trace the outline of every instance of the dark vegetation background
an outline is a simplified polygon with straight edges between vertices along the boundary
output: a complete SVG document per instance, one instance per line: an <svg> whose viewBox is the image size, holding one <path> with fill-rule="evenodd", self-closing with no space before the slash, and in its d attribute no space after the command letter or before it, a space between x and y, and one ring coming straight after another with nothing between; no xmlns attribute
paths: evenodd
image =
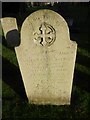
<svg viewBox="0 0 90 120"><path fill-rule="evenodd" d="M11 3L7 2L2 4L2 17L16 17L17 19L19 30L20 30L22 24L25 18L30 14L35 11L39 9L45 9L43 8L51 9L57 12L63 16L68 23L68 24L70 31L70 38L75 41L77 42L78 46L76 63L73 82L73 87L72 91L71 104L70 106L64 105L65 106L45 105L46 106L41 105L37 105L29 104L26 95L19 68L15 52L13 48L8 47L6 41L2 32L0 32L0 38L2 35L2 58L3 62L2 75L3 73L2 82L2 101L3 99L2 106L2 112L3 120L37 120L41 119L50 120L86 120L90 119L90 63L89 65L90 59L90 51L89 46L90 48L89 35L89 26L90 16L89 11L90 13L90 8L89 3L54 3L53 5L49 4L47 5L40 3L35 3L32 8L31 3L25 4L27 3ZM72 21L72 25L71 23L70 21ZM1 48L1 43L0 46Z"/></svg>

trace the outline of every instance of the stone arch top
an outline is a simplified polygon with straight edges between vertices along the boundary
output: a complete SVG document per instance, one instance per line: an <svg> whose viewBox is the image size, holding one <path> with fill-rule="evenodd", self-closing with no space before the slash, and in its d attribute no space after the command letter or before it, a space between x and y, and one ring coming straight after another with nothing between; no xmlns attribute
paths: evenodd
<svg viewBox="0 0 90 120"><path fill-rule="evenodd" d="M59 45L59 44L63 44L63 42L67 44L67 42L70 42L69 33L69 29L67 24L63 17L57 13L51 10L45 9L43 10L39 10L29 15L25 20L22 25L21 32L21 40L22 40L21 42L23 45L25 41L26 43L26 39L22 39L25 38L30 39L30 44L31 44L35 43L36 45L45 46L51 46L53 43Z"/></svg>

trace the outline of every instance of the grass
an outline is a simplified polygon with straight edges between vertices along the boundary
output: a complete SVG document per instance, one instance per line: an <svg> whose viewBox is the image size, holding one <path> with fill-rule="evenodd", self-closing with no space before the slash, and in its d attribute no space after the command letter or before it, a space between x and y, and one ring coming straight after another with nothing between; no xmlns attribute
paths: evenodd
<svg viewBox="0 0 90 120"><path fill-rule="evenodd" d="M80 119L84 119L89 118L89 99L90 101L89 93L88 93L83 90L82 90L75 86L73 88L72 95L73 93L72 101L70 106L54 106L50 105L42 106L44 105L38 106L39 105L27 104L29 103L25 101L21 101L23 100L15 93L16 92L11 89L10 88L9 86L4 83L3 84L3 100L4 98L3 103L3 117L6 119L11 119L20 120L18 119L24 120L31 119L29 120L37 119L37 120L41 118L45 119L54 120L60 120L60 118L71 120L72 119L76 119L78 120L78 118Z"/></svg>
<svg viewBox="0 0 90 120"><path fill-rule="evenodd" d="M84 26L87 24L84 24L86 19L87 13L87 7L82 6L77 7L70 5L71 6L66 6L69 11L70 11L69 14L75 18L78 24L81 29L80 33L71 33L71 39L76 41L78 44L77 56L75 70L73 82L73 87L72 91L71 104L70 106L65 105L63 106L45 105L46 106L40 105L36 105L30 104L27 102L27 98L25 92L22 81L22 78L19 69L15 52L13 49L7 47L4 37L3 38L3 45L0 44L0 47L2 47L2 54L1 54L3 62L3 75L2 80L3 78L2 85L2 96L3 100L2 105L3 105L2 110L3 120L38 120L42 119L49 120L74 120L89 120L90 116L89 114L90 112L90 92L89 88L90 82L89 78L90 76L90 68L89 64L90 58L90 52L88 47L89 41L87 29L88 26ZM84 19L83 22L80 18L83 18L84 15ZM78 21L78 16L81 15ZM4 34L0 34L2 37L3 35ZM83 9L83 13L82 15L82 11ZM72 11L69 10L72 9Z"/></svg>

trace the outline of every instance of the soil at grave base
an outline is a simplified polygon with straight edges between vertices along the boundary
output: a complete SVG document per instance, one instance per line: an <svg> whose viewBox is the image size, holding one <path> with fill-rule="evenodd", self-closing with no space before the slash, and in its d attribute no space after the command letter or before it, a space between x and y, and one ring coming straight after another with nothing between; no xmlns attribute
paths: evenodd
<svg viewBox="0 0 90 120"><path fill-rule="evenodd" d="M29 97L28 100L29 98L29 103L40 105L50 105L48 104L53 105L70 105L70 98L69 97L65 97L61 98L63 97L54 98L40 97Z"/></svg>

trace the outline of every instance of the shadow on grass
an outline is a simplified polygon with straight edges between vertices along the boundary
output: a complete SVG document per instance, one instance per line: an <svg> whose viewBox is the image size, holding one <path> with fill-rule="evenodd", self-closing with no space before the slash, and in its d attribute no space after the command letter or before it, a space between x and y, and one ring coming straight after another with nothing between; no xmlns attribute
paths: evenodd
<svg viewBox="0 0 90 120"><path fill-rule="evenodd" d="M88 75L75 69L74 76L73 84L77 86L83 90L84 90L90 93L90 89L89 84L90 86L90 80L89 79L90 75Z"/></svg>
<svg viewBox="0 0 90 120"><path fill-rule="evenodd" d="M85 50L89 51L90 53L89 44L90 44L89 41L89 35L88 34L90 33L86 32L88 33L82 33L80 30L79 33L71 33L70 31L70 39L77 42L78 46L79 47L84 49ZM81 29L83 29L82 27Z"/></svg>
<svg viewBox="0 0 90 120"><path fill-rule="evenodd" d="M15 92L21 96L23 100L24 99L27 100L27 99L24 87L22 80L22 79L19 68L15 66L15 65L11 63L7 60L4 58L2 58L2 77L3 81L9 85L14 91L15 89Z"/></svg>
<svg viewBox="0 0 90 120"><path fill-rule="evenodd" d="M81 55L79 55L81 54L77 52L77 60L76 61L80 64L88 68L90 67L89 63L90 61L90 59L88 57Z"/></svg>

